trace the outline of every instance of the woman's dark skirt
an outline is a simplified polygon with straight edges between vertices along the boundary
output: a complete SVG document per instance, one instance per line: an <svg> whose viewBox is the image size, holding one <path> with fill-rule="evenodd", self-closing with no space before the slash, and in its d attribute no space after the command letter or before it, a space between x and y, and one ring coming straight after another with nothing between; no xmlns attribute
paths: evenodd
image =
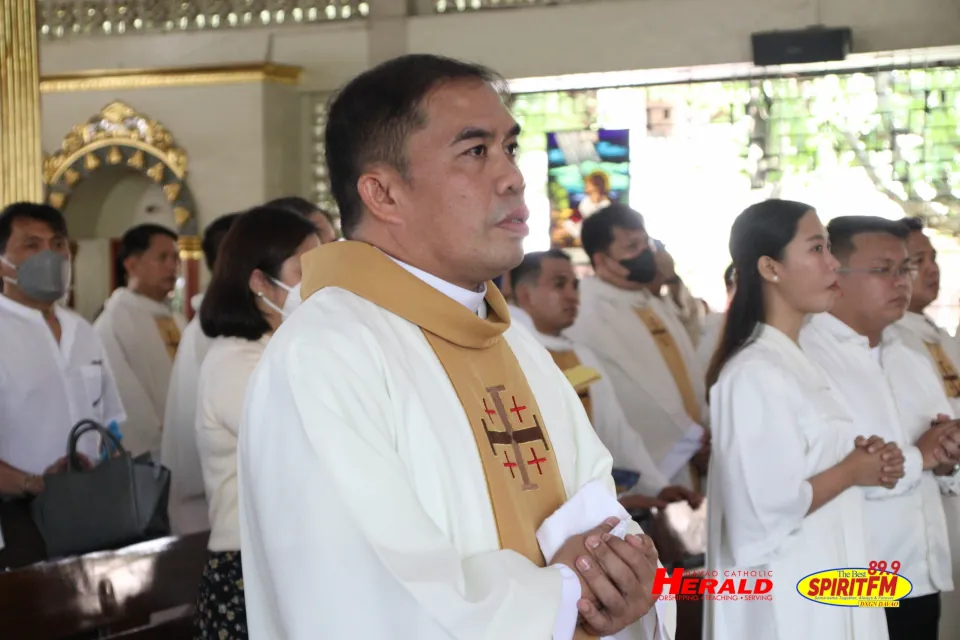
<svg viewBox="0 0 960 640"><path fill-rule="evenodd" d="M246 640L248 636L240 551L230 552L210 552L208 560L201 578L197 608L194 625L194 640Z"/></svg>

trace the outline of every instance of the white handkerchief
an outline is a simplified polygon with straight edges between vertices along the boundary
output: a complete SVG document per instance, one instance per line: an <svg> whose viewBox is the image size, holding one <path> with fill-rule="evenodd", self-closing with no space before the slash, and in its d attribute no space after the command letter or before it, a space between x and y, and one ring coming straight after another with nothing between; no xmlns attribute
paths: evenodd
<svg viewBox="0 0 960 640"><path fill-rule="evenodd" d="M670 452L663 458L658 467L662 474L669 479L674 477L702 447L702 439L704 432L704 428L697 424L692 424L681 439L677 441Z"/></svg>
<svg viewBox="0 0 960 640"><path fill-rule="evenodd" d="M543 522L536 534L542 552L548 563L562 546L570 537L584 533L597 526L609 517L616 517L629 522L630 516L610 492L605 483L599 480L593 480L585 485L555 512ZM623 538L626 534L627 526L623 521L619 537Z"/></svg>

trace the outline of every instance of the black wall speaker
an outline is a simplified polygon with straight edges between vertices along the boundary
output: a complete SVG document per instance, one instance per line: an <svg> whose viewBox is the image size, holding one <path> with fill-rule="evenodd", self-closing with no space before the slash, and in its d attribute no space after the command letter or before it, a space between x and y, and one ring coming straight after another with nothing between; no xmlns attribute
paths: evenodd
<svg viewBox="0 0 960 640"><path fill-rule="evenodd" d="M852 32L850 28L832 28L817 27L809 29L790 31L779 31L751 34L754 65L761 66L823 62L844 60L848 54L852 52Z"/></svg>

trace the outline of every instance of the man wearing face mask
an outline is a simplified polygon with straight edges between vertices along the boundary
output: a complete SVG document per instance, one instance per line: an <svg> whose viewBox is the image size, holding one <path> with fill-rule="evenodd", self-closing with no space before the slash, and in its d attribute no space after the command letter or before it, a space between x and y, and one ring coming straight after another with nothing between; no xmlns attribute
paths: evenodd
<svg viewBox="0 0 960 640"><path fill-rule="evenodd" d="M575 324L566 332L574 341L585 345L597 354L604 368L611 374L617 397L630 423L639 425L648 451L662 473L671 482L699 491L709 453L709 433L705 427L707 416L705 401L704 376L687 332L675 314L668 310L661 299L650 292L648 286L657 276L656 259L640 214L624 205L615 204L593 215L584 222L581 240L597 275L581 282L581 309Z"/></svg>
<svg viewBox="0 0 960 640"><path fill-rule="evenodd" d="M0 302L0 471L0 494L7 497L35 494L43 490L43 475L65 470L63 455L70 430L79 420L92 419L104 424L114 421L122 423L125 417L113 375L106 360L104 347L91 325L78 315L56 304L67 292L70 280L69 253L66 223L61 213L50 206L31 203L15 203L0 212L0 271L4 284ZM97 453L97 441L93 437L80 440L80 451L91 460Z"/></svg>

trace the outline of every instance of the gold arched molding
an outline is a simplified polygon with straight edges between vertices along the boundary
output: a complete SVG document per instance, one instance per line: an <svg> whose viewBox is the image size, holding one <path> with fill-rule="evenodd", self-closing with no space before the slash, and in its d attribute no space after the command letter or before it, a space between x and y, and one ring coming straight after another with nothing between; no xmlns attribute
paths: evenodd
<svg viewBox="0 0 960 640"><path fill-rule="evenodd" d="M46 190L46 201L56 208L63 209L78 185L100 167L123 166L139 171L160 185L174 212L178 235L193 249L198 232L195 204L187 182L187 153L176 144L172 135L164 125L141 114L123 102L116 101L107 105L85 123L75 125L64 139L60 150L44 159L43 173Z"/></svg>

